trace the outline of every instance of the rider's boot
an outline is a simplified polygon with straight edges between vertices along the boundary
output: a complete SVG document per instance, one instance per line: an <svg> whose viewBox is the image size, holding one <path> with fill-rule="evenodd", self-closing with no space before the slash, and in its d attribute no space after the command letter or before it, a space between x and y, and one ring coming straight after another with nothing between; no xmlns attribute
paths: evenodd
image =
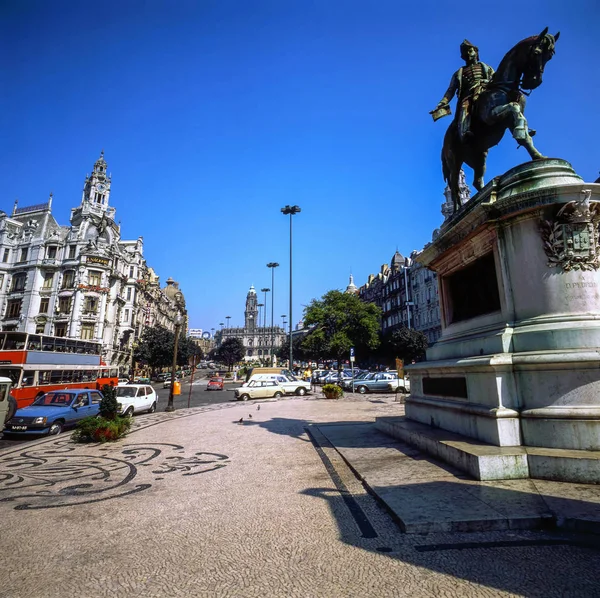
<svg viewBox="0 0 600 598"><path fill-rule="evenodd" d="M545 158L535 147L533 144L533 140L527 130L526 123L524 118L518 119L518 124L512 131L513 136L517 143L525 148L528 152L532 160L541 159Z"/></svg>

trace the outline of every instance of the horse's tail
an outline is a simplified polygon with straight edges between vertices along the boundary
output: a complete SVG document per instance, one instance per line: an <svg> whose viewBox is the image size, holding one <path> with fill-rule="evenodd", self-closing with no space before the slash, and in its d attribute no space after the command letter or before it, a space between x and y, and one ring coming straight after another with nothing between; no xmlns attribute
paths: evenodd
<svg viewBox="0 0 600 598"><path fill-rule="evenodd" d="M447 131L445 136L441 154L442 168L443 176L445 182L449 183L450 181L451 174L453 170L453 164L452 164L454 155L452 149L453 144L452 141L451 126Z"/></svg>
<svg viewBox="0 0 600 598"><path fill-rule="evenodd" d="M449 182L450 172L450 167L448 163L445 151L442 149L441 155L442 167L443 177L445 182Z"/></svg>

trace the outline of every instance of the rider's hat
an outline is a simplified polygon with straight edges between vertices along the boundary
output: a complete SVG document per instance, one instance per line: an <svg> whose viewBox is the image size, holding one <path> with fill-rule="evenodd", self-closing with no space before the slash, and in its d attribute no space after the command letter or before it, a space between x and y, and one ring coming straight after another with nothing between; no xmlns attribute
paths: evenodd
<svg viewBox="0 0 600 598"><path fill-rule="evenodd" d="M466 51L470 48L474 48L476 51L478 56L479 56L479 52L478 47L473 44L466 39L461 43L460 48L461 56L464 60L466 56Z"/></svg>

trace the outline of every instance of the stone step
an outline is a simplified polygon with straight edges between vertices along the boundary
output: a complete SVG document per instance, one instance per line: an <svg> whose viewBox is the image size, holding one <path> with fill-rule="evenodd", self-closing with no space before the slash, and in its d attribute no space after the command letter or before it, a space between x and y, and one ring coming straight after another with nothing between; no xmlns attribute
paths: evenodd
<svg viewBox="0 0 600 598"><path fill-rule="evenodd" d="M522 447L498 447L445 430L429 426L401 417L378 417L375 424L376 428L389 435L413 446L466 472L477 480L521 479L530 477L526 450Z"/></svg>
<svg viewBox="0 0 600 598"><path fill-rule="evenodd" d="M522 446L500 447L438 428L434 428L402 417L378 417L375 424L376 428L389 435L413 446L466 472L477 480L486 481L531 478L561 481L575 483L600 483L600 451L573 450Z"/></svg>

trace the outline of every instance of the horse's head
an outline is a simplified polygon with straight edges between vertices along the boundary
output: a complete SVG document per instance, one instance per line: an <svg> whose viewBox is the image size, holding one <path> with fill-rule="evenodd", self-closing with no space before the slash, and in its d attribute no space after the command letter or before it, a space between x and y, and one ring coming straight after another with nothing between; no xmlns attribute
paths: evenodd
<svg viewBox="0 0 600 598"><path fill-rule="evenodd" d="M546 27L541 34L524 40L525 44L525 57L522 74L521 87L528 90L535 89L541 84L545 66L555 53L555 45L559 38L560 32L558 32L554 35L548 34L548 28Z"/></svg>

